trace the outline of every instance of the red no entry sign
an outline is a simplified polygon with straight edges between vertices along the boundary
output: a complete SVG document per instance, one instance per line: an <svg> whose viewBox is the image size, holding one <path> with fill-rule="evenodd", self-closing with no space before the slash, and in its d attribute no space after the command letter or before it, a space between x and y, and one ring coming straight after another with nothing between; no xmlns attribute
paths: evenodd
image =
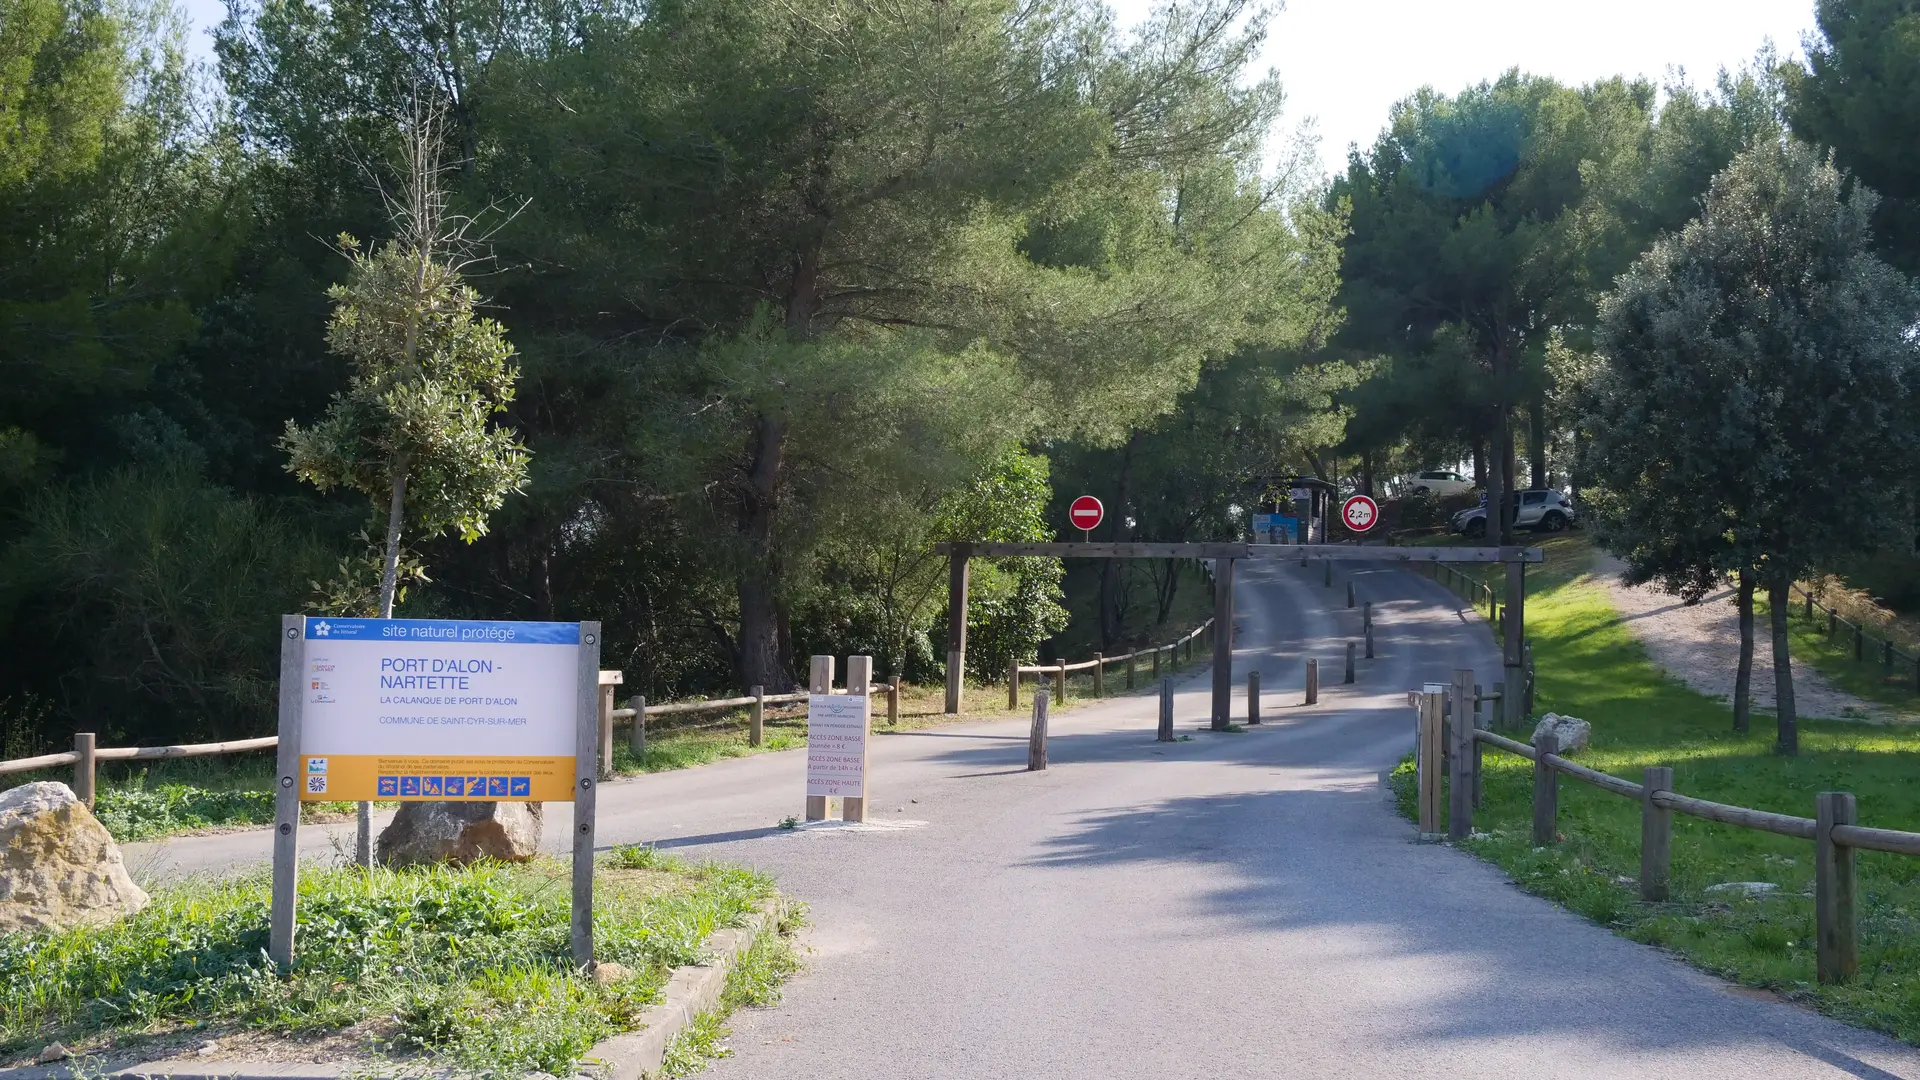
<svg viewBox="0 0 1920 1080"><path fill-rule="evenodd" d="M1103 504L1096 497L1084 495L1075 499L1070 507L1069 515L1071 524L1084 532L1089 532L1100 524L1104 516Z"/></svg>
<svg viewBox="0 0 1920 1080"><path fill-rule="evenodd" d="M1379 516L1377 505L1373 499L1364 495L1354 495L1343 504L1342 517L1345 524L1352 532L1365 532L1371 529L1377 521Z"/></svg>

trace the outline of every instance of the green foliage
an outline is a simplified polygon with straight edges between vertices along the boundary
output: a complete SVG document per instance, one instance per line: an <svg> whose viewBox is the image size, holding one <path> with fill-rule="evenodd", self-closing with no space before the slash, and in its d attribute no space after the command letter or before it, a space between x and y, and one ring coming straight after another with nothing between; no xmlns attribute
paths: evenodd
<svg viewBox="0 0 1920 1080"><path fill-rule="evenodd" d="M278 977L264 955L269 885L263 878L195 884L159 893L150 908L120 923L51 933L0 935L0 1048L15 1052L52 1037L73 1041L97 1032L132 1034L192 1021L296 1033L335 1030L381 1015L396 1018L395 1048L420 1047L454 1068L477 1075L516 1076L533 1070L568 1076L595 1041L632 1025L640 1010L653 1001L672 967L699 961L702 943L713 930L737 923L772 887L762 875L714 866L611 872L596 883L596 955L634 969L634 977L606 987L572 970L568 952L569 903L564 865L536 862L524 867L489 866L402 872L323 871L302 876L300 946L291 978Z"/></svg>

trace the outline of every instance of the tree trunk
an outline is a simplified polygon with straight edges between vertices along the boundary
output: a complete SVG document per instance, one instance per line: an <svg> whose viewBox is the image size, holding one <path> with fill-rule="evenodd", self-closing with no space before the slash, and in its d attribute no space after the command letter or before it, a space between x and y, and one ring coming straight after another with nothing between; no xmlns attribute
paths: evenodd
<svg viewBox="0 0 1920 1080"><path fill-rule="evenodd" d="M795 685L784 663L774 535L787 427L785 421L761 415L755 419L753 456L742 501L741 528L747 547L747 563L738 574L736 585L740 611L738 670L742 689L762 685L770 692L785 693Z"/></svg>
<svg viewBox="0 0 1920 1080"><path fill-rule="evenodd" d="M1361 461L1361 492L1371 497L1375 494L1374 487L1373 450L1369 449L1362 454Z"/></svg>
<svg viewBox="0 0 1920 1080"><path fill-rule="evenodd" d="M1742 569L1738 575L1738 616L1740 643L1733 707L1734 730L1742 735L1749 731L1750 721L1751 681L1754 647L1754 583L1750 570Z"/></svg>
<svg viewBox="0 0 1920 1080"><path fill-rule="evenodd" d="M1179 576L1179 564L1174 560L1164 560L1165 577L1160 589L1158 600L1157 624L1164 625L1168 619L1175 598Z"/></svg>
<svg viewBox="0 0 1920 1080"><path fill-rule="evenodd" d="M1503 437L1505 417L1501 410L1496 409L1493 429L1490 440L1492 452L1487 455L1487 462L1485 538L1496 545L1506 543L1508 517L1506 513L1507 491L1509 480L1505 467L1506 457Z"/></svg>
<svg viewBox="0 0 1920 1080"><path fill-rule="evenodd" d="M1487 463L1486 444L1483 437L1475 437L1472 447L1474 482L1477 487L1484 491L1487 483Z"/></svg>
<svg viewBox="0 0 1920 1080"><path fill-rule="evenodd" d="M1568 497L1577 504L1580 497L1580 483L1584 454L1584 441L1581 429L1576 425L1572 430L1572 445L1568 476Z"/></svg>
<svg viewBox="0 0 1920 1080"><path fill-rule="evenodd" d="M380 618L392 618L397 590L398 567L403 529L405 500L408 483L409 455L402 454L395 463L391 487L388 522L385 540L384 563L379 598Z"/></svg>
<svg viewBox="0 0 1920 1080"><path fill-rule="evenodd" d="M1790 578L1777 574L1769 582L1770 620L1772 635L1777 721L1775 753L1784 756L1797 756L1797 721L1790 664L1789 624Z"/></svg>
<svg viewBox="0 0 1920 1080"><path fill-rule="evenodd" d="M1122 639L1124 631L1124 612L1117 603L1119 560L1102 559L1100 570L1100 603L1102 652L1111 651ZM1116 501L1109 516L1113 523L1106 533L1123 543L1130 539L1130 530L1127 525L1128 511L1131 495L1131 469L1135 450L1141 438L1140 432L1134 431L1122 451Z"/></svg>
<svg viewBox="0 0 1920 1080"><path fill-rule="evenodd" d="M1529 405L1529 424L1530 432L1529 451L1532 489L1546 489L1549 485L1549 476L1547 456L1547 435L1544 399L1537 397Z"/></svg>

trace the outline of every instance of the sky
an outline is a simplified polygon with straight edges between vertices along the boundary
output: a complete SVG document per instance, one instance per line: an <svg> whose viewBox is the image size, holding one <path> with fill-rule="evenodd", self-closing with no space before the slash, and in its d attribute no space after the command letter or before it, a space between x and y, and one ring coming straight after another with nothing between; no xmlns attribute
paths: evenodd
<svg viewBox="0 0 1920 1080"><path fill-rule="evenodd" d="M1671 66L1684 69L1692 81L1709 85L1721 66L1733 67L1751 58L1768 38L1786 55L1799 54L1801 37L1814 28L1813 0L1291 0L1273 23L1266 45L1262 66L1276 68L1289 95L1287 126L1313 118L1323 172L1343 166L1349 142L1369 146L1385 122L1392 104L1425 84L1450 94L1515 67L1576 84L1615 74L1644 75L1662 81ZM183 0L194 28L194 51L204 57L209 51L206 33L225 14L221 0ZM1144 16L1154 0L1109 0L1127 25Z"/></svg>

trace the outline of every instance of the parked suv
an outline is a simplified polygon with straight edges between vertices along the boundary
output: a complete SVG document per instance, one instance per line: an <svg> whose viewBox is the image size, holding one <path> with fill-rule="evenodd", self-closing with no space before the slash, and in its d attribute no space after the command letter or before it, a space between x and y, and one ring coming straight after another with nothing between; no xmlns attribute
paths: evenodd
<svg viewBox="0 0 1920 1080"><path fill-rule="evenodd" d="M1475 485L1473 481L1457 472L1449 470L1430 470L1419 473L1410 483L1409 490L1414 494L1426 492L1442 497L1463 494L1472 491Z"/></svg>
<svg viewBox="0 0 1920 1080"><path fill-rule="evenodd" d="M1517 505L1514 522L1515 528L1554 532L1561 531L1575 524L1576 516L1572 503L1558 491L1547 489L1531 489L1512 493ZM1450 531L1474 538L1485 537L1487 530L1487 510L1484 504L1456 513L1450 523Z"/></svg>

